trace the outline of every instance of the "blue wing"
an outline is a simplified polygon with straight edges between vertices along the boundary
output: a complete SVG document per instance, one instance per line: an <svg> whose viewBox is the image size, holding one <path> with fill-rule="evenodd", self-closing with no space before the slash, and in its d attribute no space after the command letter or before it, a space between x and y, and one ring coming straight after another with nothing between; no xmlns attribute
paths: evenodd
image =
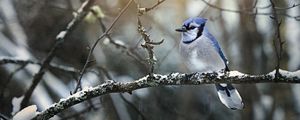
<svg viewBox="0 0 300 120"><path fill-rule="evenodd" d="M219 54L223 61L226 67L225 70L229 71L229 69L227 65L228 64L228 60L227 59L223 53L220 46L219 46L218 42L214 37L213 35L208 32L206 28L205 27L204 33L213 43L213 45Z"/></svg>

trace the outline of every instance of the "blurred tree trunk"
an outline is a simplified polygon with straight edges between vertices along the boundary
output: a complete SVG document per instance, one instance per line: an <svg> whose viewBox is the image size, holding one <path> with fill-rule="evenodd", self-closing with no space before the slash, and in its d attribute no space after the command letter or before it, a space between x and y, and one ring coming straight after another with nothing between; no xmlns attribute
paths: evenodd
<svg viewBox="0 0 300 120"><path fill-rule="evenodd" d="M257 30L256 25L255 16L247 14L240 14L240 20L238 32L237 32L239 37L238 41L235 41L240 43L239 48L240 46L241 63L239 63L240 70L247 73L256 73L267 72L265 71L261 71L264 70L260 68L266 68L265 59L264 59L260 57L264 54L262 46L264 42L261 35ZM248 104L250 105L246 107L250 107L247 112L243 112L242 114L242 118L246 120L250 120L255 119L254 115L254 107L253 105L258 102L259 102L260 98L260 94L258 93L257 88L255 84L251 85L243 85L243 89L241 89L241 94L244 94L243 99L246 105ZM255 2L255 0L241 0L243 1L239 1L238 6L240 10L251 9L252 9ZM246 28L248 29L243 29Z"/></svg>

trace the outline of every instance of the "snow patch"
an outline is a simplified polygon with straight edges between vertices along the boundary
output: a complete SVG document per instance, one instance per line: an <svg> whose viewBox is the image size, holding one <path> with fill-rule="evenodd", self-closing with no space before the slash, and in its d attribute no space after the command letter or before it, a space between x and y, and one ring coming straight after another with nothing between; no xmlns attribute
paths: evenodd
<svg viewBox="0 0 300 120"><path fill-rule="evenodd" d="M229 73L229 77L242 76L246 75L245 74L238 71L230 71Z"/></svg>
<svg viewBox="0 0 300 120"><path fill-rule="evenodd" d="M104 38L103 43L104 45L108 45L110 42L111 41L107 38Z"/></svg>
<svg viewBox="0 0 300 120"><path fill-rule="evenodd" d="M36 105L33 105L29 106L23 109L19 112L13 117L13 120L29 120L33 118L38 114Z"/></svg>
<svg viewBox="0 0 300 120"><path fill-rule="evenodd" d="M125 41L120 40L116 39L118 40L114 40L116 44L124 46L127 45L123 42Z"/></svg>
<svg viewBox="0 0 300 120"><path fill-rule="evenodd" d="M61 39L68 33L65 31L61 31L56 37L56 39Z"/></svg>
<svg viewBox="0 0 300 120"><path fill-rule="evenodd" d="M12 99L13 110L11 114L13 115L17 113L20 109L20 105L24 97L25 96L20 96L22 97L17 97L19 98L15 97Z"/></svg>
<svg viewBox="0 0 300 120"><path fill-rule="evenodd" d="M279 69L279 73L283 76L290 77L296 77L300 78L300 70L293 72L291 72L284 70ZM269 75L273 77L271 78L275 78L275 76L276 70L273 71L268 74Z"/></svg>
<svg viewBox="0 0 300 120"><path fill-rule="evenodd" d="M172 73L171 76L173 78L177 77L179 74L180 73Z"/></svg>

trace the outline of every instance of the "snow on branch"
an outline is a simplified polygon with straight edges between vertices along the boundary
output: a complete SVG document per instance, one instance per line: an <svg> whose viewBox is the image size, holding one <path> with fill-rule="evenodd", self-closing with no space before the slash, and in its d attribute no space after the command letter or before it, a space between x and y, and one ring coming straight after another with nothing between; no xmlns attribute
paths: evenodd
<svg viewBox="0 0 300 120"><path fill-rule="evenodd" d="M225 74L220 72L220 73L213 72L211 73L195 73L189 74L175 73L171 73L167 75L155 74L154 73L152 77L146 76L135 81L122 83L123 82L119 82L109 81L103 84L99 85L95 87L91 87L78 92L68 97L69 98L62 99L37 115L33 120L43 120L48 119L68 108L74 105L82 102L91 98L100 96L106 94L113 93L117 93L130 92L138 89L150 87L154 87L170 85L199 85L204 84L227 83L241 84L254 83L300 83L300 70L293 72L286 71L284 70L280 70L281 76L275 79L275 70L267 74L261 75L250 75L238 72L239 71L230 71Z"/></svg>

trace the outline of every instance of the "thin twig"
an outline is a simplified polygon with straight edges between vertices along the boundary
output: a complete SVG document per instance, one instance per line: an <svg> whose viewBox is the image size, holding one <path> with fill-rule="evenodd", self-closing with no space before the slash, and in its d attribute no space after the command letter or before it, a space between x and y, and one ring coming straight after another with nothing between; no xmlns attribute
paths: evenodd
<svg viewBox="0 0 300 120"><path fill-rule="evenodd" d="M157 0L157 3L152 6L153 7L146 8L140 7L138 3L138 15L140 16L152 10L158 6L166 0Z"/></svg>
<svg viewBox="0 0 300 120"><path fill-rule="evenodd" d="M154 70L154 66L156 62L156 59L154 55L154 50L153 52L154 45L159 45L163 43L163 40L162 40L158 42L154 42L151 40L149 35L145 30L141 23L140 19L138 17L138 32L140 33L144 40L144 44L142 44L142 48L143 47L147 50L148 56L148 62L150 66L149 75L152 76L153 76Z"/></svg>
<svg viewBox="0 0 300 120"><path fill-rule="evenodd" d="M0 58L0 65L7 64L17 64L21 65L28 64L36 64L38 63L30 60L26 60L15 58L9 58L11 57L3 58L4 57Z"/></svg>
<svg viewBox="0 0 300 120"><path fill-rule="evenodd" d="M143 61L142 57L140 55L133 51L135 49L132 49L123 44L121 44L112 39L112 37L108 34L106 34L106 38L110 41L108 42L112 44L117 48L123 49L121 50L123 51L129 56L135 60L137 62L144 66L146 65L142 62L140 61ZM98 17L98 20L102 30L104 32L106 31L106 27L103 22L102 18ZM97 12L92 9L91 11L96 17L97 13Z"/></svg>
<svg viewBox="0 0 300 120"><path fill-rule="evenodd" d="M22 65L11 73L9 74L8 78L3 84L1 89L2 89L0 94L0 98L3 98L4 97L4 93L8 85L15 74L26 67L27 64L22 64Z"/></svg>
<svg viewBox="0 0 300 120"><path fill-rule="evenodd" d="M34 60L25 60L16 58L12 58L8 57L6 58L0 58L0 65L7 64L16 64L20 65L29 64L39 65L42 66L42 63L33 61ZM67 66L59 65L60 64L49 63L51 64L47 67L49 67L48 69L58 70L71 73L74 74L76 74L80 71L75 68Z"/></svg>
<svg viewBox="0 0 300 120"><path fill-rule="evenodd" d="M130 0L127 4L121 11L111 24L105 32L101 35L100 36L93 45L91 49L90 50L84 65L82 69L81 70L79 77L77 81L77 84L73 92L74 93L76 93L81 86L81 80L86 69L89 62L90 58L91 57L94 50L100 40L110 33L110 32L116 23L119 19L129 7L129 6L132 2L134 0Z"/></svg>
<svg viewBox="0 0 300 120"><path fill-rule="evenodd" d="M299 4L293 4L292 6L286 7L273 7L277 10L286 10L294 8L300 6L300 2ZM272 7L272 4L271 4L264 6L258 7L260 6L256 6L257 2L254 3L256 3L254 7L252 8L261 9L266 9ZM259 0L257 0L257 1L258 1Z"/></svg>
<svg viewBox="0 0 300 120"><path fill-rule="evenodd" d="M220 7L212 4L208 2L205 0L200 0L202 1L207 5L217 10L221 11L230 12L243 14L256 15L265 15L269 16L274 14L272 13L257 12L253 12L251 8L251 10L247 9L249 10L235 10L223 8ZM277 13L277 15L285 16L286 17L296 19L294 20L299 21L300 19L300 15L296 16L294 16L284 13ZM295 7L300 5L297 5L299 4L295 5ZM283 10L286 8L280 8ZM260 7L255 7L258 8Z"/></svg>
<svg viewBox="0 0 300 120"><path fill-rule="evenodd" d="M276 10L286 10L297 7L298 6L300 6L300 2L299 4L293 4L292 6L280 8L281 7L275 7Z"/></svg>
<svg viewBox="0 0 300 120"><path fill-rule="evenodd" d="M157 3L151 7L150 8L146 8L146 12L147 12L155 8L159 5L165 1L166 0L157 0Z"/></svg>
<svg viewBox="0 0 300 120"><path fill-rule="evenodd" d="M273 40L273 42L276 54L277 60L276 71L275 76L277 79L280 75L279 71L280 67L280 62L282 57L283 49L283 43L284 43L281 38L280 33L280 28L281 22L279 22L276 9L275 10L275 5L273 1L271 0L270 0L272 7L273 12L273 16L270 17L274 20L275 28L276 31L275 32L276 39Z"/></svg>
<svg viewBox="0 0 300 120"><path fill-rule="evenodd" d="M47 68L49 67L50 63L54 57L57 50L63 43L66 37L70 35L70 34L74 29L82 20L87 14L89 10L88 10L95 1L96 0L87 0L87 1L83 3L81 7L78 9L77 13L71 21L70 21L65 30L62 31L57 35L56 40L54 45L51 49L47 56L43 62L40 69L39 69L38 73L35 74L33 78L32 83L28 90L27 90L21 103L21 108L25 108L29 102L29 100L34 90L38 84L41 80Z"/></svg>
<svg viewBox="0 0 300 120"><path fill-rule="evenodd" d="M207 11L209 7L208 4L206 7L205 5L205 9L204 7L198 15L199 17L204 15ZM207 1L209 4L211 0L208 0L210 1Z"/></svg>
<svg viewBox="0 0 300 120"><path fill-rule="evenodd" d="M154 73L154 65L155 65L157 60L156 59L154 55L154 50L153 52L154 45L158 45L162 44L164 40L163 40L156 42L155 42L150 39L150 35L146 32L145 28L143 27L139 17L152 10L158 6L166 0L158 0L156 4L149 8L144 8L139 6L141 5L139 3L135 3L137 4L138 12L137 11L138 19L137 17L138 23L138 31L141 35L144 41L144 44L140 45L147 50L148 56L148 62L150 66L149 69L149 76L152 77Z"/></svg>

